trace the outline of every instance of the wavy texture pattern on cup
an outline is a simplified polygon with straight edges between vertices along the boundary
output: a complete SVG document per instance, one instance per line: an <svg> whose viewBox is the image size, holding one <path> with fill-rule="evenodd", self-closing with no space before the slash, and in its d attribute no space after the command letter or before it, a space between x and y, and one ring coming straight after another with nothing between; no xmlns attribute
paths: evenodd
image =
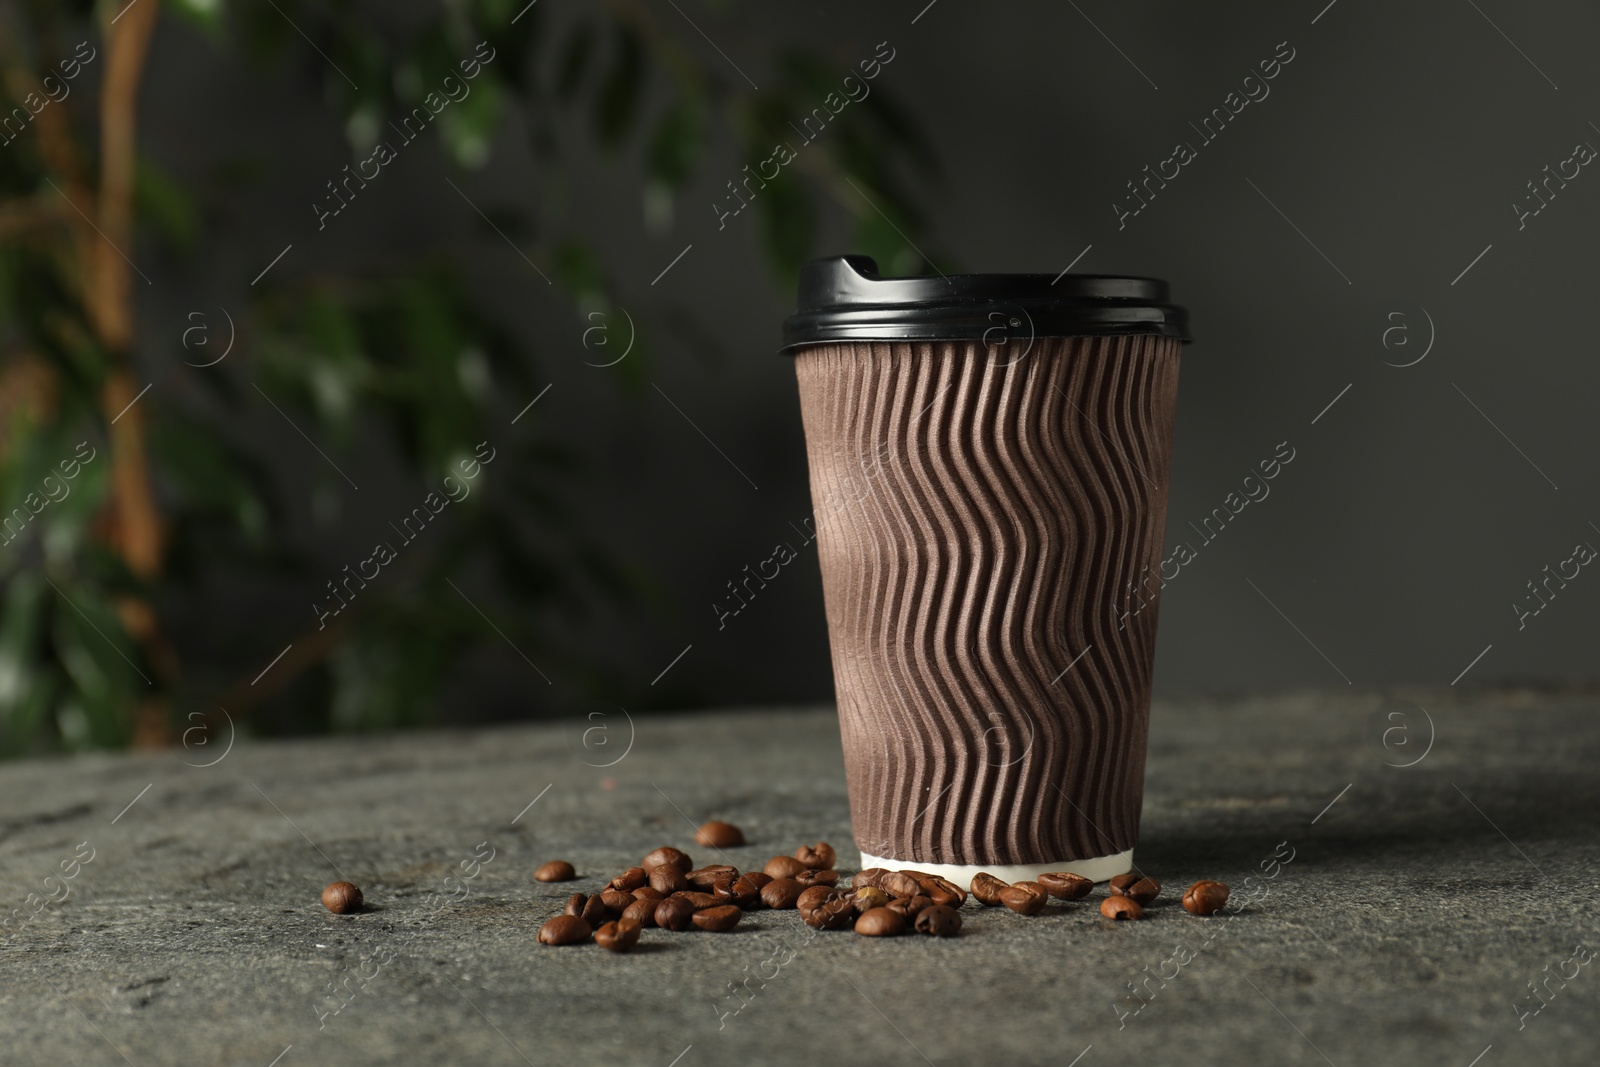
<svg viewBox="0 0 1600 1067"><path fill-rule="evenodd" d="M1146 335L1036 339L1024 359L1000 363L977 341L818 344L795 355L854 832L862 852L933 864L1031 863L1107 856L1133 847L1139 823L1157 612L1154 600L1162 549L1180 341ZM1143 579L1145 607L1128 592Z"/></svg>

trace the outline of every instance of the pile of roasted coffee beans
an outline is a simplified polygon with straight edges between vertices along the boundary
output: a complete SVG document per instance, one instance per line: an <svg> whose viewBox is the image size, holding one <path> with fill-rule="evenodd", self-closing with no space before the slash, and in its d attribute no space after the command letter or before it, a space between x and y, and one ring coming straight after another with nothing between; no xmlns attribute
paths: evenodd
<svg viewBox="0 0 1600 1067"><path fill-rule="evenodd" d="M906 878L897 897L865 884L858 875L855 887L839 890L835 850L825 842L799 846L792 855L773 856L760 871L744 871L723 862L695 868L691 856L669 845L657 848L610 880L608 887L596 894L573 893L562 914L546 922L537 935L542 944L563 945L592 941L612 951L628 951L637 943L641 930L651 927L674 931L724 932L736 928L746 912L760 908L797 910L803 921L819 929L853 929L875 937L912 928L937 936L951 936L960 929L960 916L948 905L919 923L917 914L933 904L929 892L958 906L966 894L950 883L926 885ZM744 844L743 831L730 823L715 821L698 828L696 842L717 849ZM570 880L576 874L566 861L550 861L534 872L539 881Z"/></svg>
<svg viewBox="0 0 1600 1067"><path fill-rule="evenodd" d="M695 868L689 855L671 846L659 847L619 874L598 894L573 893L561 914L543 924L536 938L543 945L568 945L592 941L611 952L631 951L645 928L722 932L734 929L747 911L795 909L804 923L818 930L852 930L861 936L884 937L912 931L936 937L956 937L962 926L961 908L970 894L980 904L1034 917L1045 912L1049 900L1078 901L1092 893L1094 881L1068 872L1043 873L1033 880L1007 883L985 872L975 875L968 891L946 878L920 871L873 868L858 872L847 886L841 886L834 848L822 841L770 859L761 871L742 872L728 863ZM1110 920L1138 920L1161 893L1161 883L1140 872L1112 877L1099 912ZM1195 916L1209 916L1224 908L1230 892L1226 884L1203 879L1184 892L1181 906ZM360 888L342 880L325 887L321 900L329 911L342 915L363 910ZM743 845L746 838L736 825L713 820L697 829L695 842L718 849ZM578 873L568 860L550 860L533 871L534 880L547 883L575 880Z"/></svg>
<svg viewBox="0 0 1600 1067"><path fill-rule="evenodd" d="M957 936L968 891L941 876L912 870L869 869L858 872L847 886L841 886L834 848L823 841L768 860L761 871L744 872L724 862L695 868L689 855L668 845L657 848L617 876L598 894L573 893L562 914L551 919L538 932L538 942L551 946L594 942L611 951L626 952L636 945L644 928L721 932L735 929L746 912L759 908L796 910L804 923L818 930L850 930L873 938L912 932L938 937ZM1069 872L1040 874L1036 880L1008 883L983 872L971 879L970 894L983 906L1002 906L1025 916L1043 914L1050 898L1071 902L1088 896L1096 883ZM1157 880L1134 872L1112 878L1099 912L1112 920L1141 919L1163 888ZM1201 880L1186 890L1181 903L1189 913L1204 917L1221 909L1229 896L1226 884ZM719 849L744 844L744 834L734 825L716 820L698 828L696 842ZM576 878L572 864L558 860L540 865L533 878L547 882Z"/></svg>
<svg viewBox="0 0 1600 1067"><path fill-rule="evenodd" d="M1092 880L1067 872L1043 873L1034 880L1008 884L987 873L980 873L973 878L970 889L973 897L985 906L1004 906L1020 914L1035 915L1042 913L1050 896L1065 901L1081 900L1093 890ZM1114 920L1134 920L1144 918L1144 908L1158 898L1162 889L1161 882L1140 873L1129 873L1112 877L1108 883L1108 894L1101 902L1099 910L1104 917ZM1182 906L1195 916L1209 916L1222 908L1228 899L1229 889L1223 882L1204 880L1193 884L1183 895Z"/></svg>

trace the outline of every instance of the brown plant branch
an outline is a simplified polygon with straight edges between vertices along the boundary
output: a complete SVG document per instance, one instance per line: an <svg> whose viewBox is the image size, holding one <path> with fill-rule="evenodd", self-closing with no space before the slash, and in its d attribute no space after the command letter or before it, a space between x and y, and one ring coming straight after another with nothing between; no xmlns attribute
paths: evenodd
<svg viewBox="0 0 1600 1067"><path fill-rule="evenodd" d="M110 7L104 8L105 69L100 98L100 166L98 200L94 206L100 240L91 244L85 267L85 302L98 337L112 359L112 367L103 386L103 409L108 422L112 468L108 541L133 574L142 579L154 579L160 572L165 532L152 487L146 450L145 419L130 362L134 338L133 268L123 255L132 245L138 90L159 10L158 0L141 0L112 16ZM162 634L155 611L143 597L123 597L116 606L123 625L145 651L153 666L170 681L177 668L176 655ZM144 746L165 743L170 729L164 701L146 698L140 704L134 727L134 744Z"/></svg>
<svg viewBox="0 0 1600 1067"><path fill-rule="evenodd" d="M0 243L44 229L59 225L71 210L57 195L52 192L46 196L42 195L0 203Z"/></svg>
<svg viewBox="0 0 1600 1067"><path fill-rule="evenodd" d="M119 22L106 25L106 71L100 99L101 151L98 227L105 238L93 245L87 273L87 301L100 339L117 364L105 385L105 415L118 421L110 429L113 458L112 492L118 550L134 574L151 578L159 571L163 532L150 484L145 453L144 415L137 407L127 408L137 395L129 364L133 338L132 268L119 249L131 248L134 180L136 153L135 128L137 96L150 36L159 10L157 0L143 0L124 12Z"/></svg>

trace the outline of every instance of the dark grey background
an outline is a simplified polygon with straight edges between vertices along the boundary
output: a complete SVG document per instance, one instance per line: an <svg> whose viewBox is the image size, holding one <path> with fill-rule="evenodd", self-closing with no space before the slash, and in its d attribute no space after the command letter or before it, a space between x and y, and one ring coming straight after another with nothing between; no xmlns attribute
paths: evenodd
<svg viewBox="0 0 1600 1067"><path fill-rule="evenodd" d="M1088 246L1075 271L1163 276L1190 312L1196 341L1184 353L1167 543L1172 548L1284 440L1296 451L1266 500L1248 507L1164 592L1156 683L1162 691L1451 682L1482 654L1461 683L1592 676L1600 580L1586 570L1520 632L1512 602L1583 540L1600 546L1592 311L1600 179L1587 168L1520 232L1511 204L1581 141L1600 145L1592 43L1600 37L1600 11L1574 3L1460 2L1181 4L899 2L881 5L743 5L721 13L685 0L684 8L759 85L756 41L821 41L850 64L887 39L897 52L876 83L912 109L940 151L942 173L913 177L935 220L925 243L972 271L1061 271ZM832 695L819 578L810 548L720 633L711 602L811 511L792 369L773 349L792 298L762 266L748 216L719 231L712 203L739 167L719 144L661 232L646 227L639 172L630 159L586 159L558 185L507 132L487 169L464 177L413 147L321 234L309 205L350 154L319 98L319 59L268 78L221 57L199 33L162 21L142 113L149 152L190 181L241 152L261 161L265 180L226 201L256 236L159 269L140 306L145 358L171 389L198 389L177 342L191 310L242 306L249 281L291 240L281 273L445 248L471 253L470 284L522 334L551 389L527 417L588 453L592 466L570 493L588 531L659 586L653 604L594 614L577 635L630 681L629 708L812 700ZM656 337L644 389L629 390L582 342L585 321L463 202L446 177L484 207L552 198L596 222L623 282L613 299L636 316L679 303L701 325L704 342ZM281 441L283 485L304 518L304 538L337 567L418 494L380 454L346 466L364 489L352 494L265 405L255 431ZM1197 123L1285 40L1295 59L1143 212L1119 230L1112 204ZM259 643L262 662L303 626L314 592L219 584L202 628L233 645ZM465 667L453 712L472 717L522 716L564 703L509 650L496 647ZM816 253L840 252L855 203L833 206ZM1404 322L1411 345L1385 350L1384 329ZM507 424L531 397L504 397ZM708 66L728 63L708 44L696 53Z"/></svg>

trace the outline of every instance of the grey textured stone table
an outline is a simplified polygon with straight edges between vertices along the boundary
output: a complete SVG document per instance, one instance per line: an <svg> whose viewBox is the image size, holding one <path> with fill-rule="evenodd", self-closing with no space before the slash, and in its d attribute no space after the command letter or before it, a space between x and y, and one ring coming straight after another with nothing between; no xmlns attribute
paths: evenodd
<svg viewBox="0 0 1600 1067"><path fill-rule="evenodd" d="M733 934L647 932L633 955L535 944L539 923L660 843L682 846L703 863L718 857L691 844L692 824L713 815L741 824L753 844L727 851L728 862L749 867L821 837L841 847L841 867L854 866L835 720L828 709L640 718L631 743L623 716L521 728L288 743L214 743L155 755L97 755L0 765L0 890L13 917L0 942L0 1062L7 1064L638 1064L658 1067L770 1062L986 1064L1224 1063L1323 1064L1593 1064L1600 1039L1600 968L1581 961L1599 944L1600 693L1448 692L1302 694L1156 705L1139 864L1168 885L1168 902L1143 923L1109 924L1088 900L1033 919L968 903L960 938L867 939L847 932L812 935L793 912L753 912ZM1242 885L1257 899L1233 918L1190 918L1172 893L1202 876ZM317 893L342 872L365 889L370 909L353 917L327 914ZM582 880L548 887L528 879L538 861L570 858Z"/></svg>

